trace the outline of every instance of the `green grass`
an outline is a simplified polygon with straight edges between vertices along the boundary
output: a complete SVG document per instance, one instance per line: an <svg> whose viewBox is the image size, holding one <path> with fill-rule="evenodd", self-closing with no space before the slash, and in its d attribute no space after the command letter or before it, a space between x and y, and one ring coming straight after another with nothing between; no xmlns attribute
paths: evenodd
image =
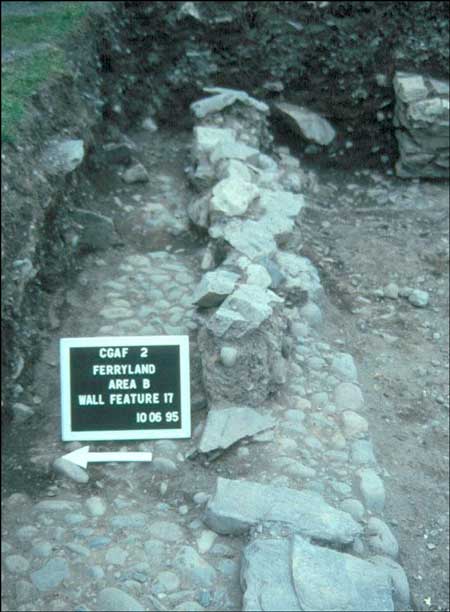
<svg viewBox="0 0 450 612"><path fill-rule="evenodd" d="M56 46L73 31L87 12L86 6L81 2L60 2L65 5L56 11L30 16L4 16L2 22L2 49L9 49L25 48L37 43L44 43L51 44L52 48L38 49L25 57L19 57L15 60L2 65L1 110L2 117L1 124L1 142L14 142L17 126L25 112L28 99L47 78L65 72L65 59L63 51Z"/></svg>

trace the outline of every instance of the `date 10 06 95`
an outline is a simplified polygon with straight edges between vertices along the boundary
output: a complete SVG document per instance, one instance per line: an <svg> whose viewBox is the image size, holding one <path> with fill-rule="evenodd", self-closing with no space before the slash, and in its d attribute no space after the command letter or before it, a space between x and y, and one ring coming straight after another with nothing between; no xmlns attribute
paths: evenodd
<svg viewBox="0 0 450 612"><path fill-rule="evenodd" d="M178 422L180 417L179 413L175 411L167 412L163 415L160 411L153 411L151 412L136 412L136 423L144 424L145 423L159 423L163 421L163 417L166 423L171 423Z"/></svg>

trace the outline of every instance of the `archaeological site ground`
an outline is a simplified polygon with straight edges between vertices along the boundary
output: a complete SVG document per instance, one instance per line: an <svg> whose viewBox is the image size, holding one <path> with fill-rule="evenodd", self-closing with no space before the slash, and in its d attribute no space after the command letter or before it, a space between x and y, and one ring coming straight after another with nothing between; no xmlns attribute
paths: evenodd
<svg viewBox="0 0 450 612"><path fill-rule="evenodd" d="M445 611L449 609L449 189L449 22L446 2L2 2L2 609L6 611Z"/></svg>

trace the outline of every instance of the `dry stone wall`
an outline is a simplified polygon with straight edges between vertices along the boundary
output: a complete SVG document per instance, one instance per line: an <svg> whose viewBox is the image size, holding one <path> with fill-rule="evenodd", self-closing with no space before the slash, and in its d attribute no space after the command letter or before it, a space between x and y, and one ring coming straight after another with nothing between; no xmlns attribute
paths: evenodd
<svg viewBox="0 0 450 612"><path fill-rule="evenodd" d="M246 535L240 573L244 610L392 610L410 606L407 576L397 561L399 552L395 537L383 519L385 491L363 413L366 409L355 363L349 353L334 351L319 338L322 292L318 275L311 262L295 253L295 235L301 234L301 215L307 183L297 161L284 149L261 153L262 127L267 119L267 107L241 92L221 90L191 105L196 118L190 178L198 190L188 208L191 221L208 233L210 241L202 265L205 274L194 292L199 327L198 342L208 410L201 435L189 458L212 462L243 443L270 444L266 459L245 479L218 477L216 491L206 505L204 521L211 530L223 535ZM286 182L287 175L294 174L299 182ZM212 255L219 250L220 260Z"/></svg>
<svg viewBox="0 0 450 612"><path fill-rule="evenodd" d="M394 79L394 88L396 95L396 103L394 121L399 148L400 158L396 166L396 171L398 175L405 178L418 177L441 178L449 178L449 153L450 149L449 134L450 117L449 94L449 83L417 74L397 72Z"/></svg>

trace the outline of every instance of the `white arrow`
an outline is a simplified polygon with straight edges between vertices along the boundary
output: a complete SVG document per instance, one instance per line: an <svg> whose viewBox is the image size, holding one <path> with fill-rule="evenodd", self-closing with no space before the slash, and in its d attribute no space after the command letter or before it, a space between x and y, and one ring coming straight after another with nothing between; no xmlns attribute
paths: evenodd
<svg viewBox="0 0 450 612"><path fill-rule="evenodd" d="M75 464L83 468L86 468L88 462L126 462L130 461L141 462L148 462L152 461L152 452L89 452L89 446L84 446L63 456L62 458Z"/></svg>

